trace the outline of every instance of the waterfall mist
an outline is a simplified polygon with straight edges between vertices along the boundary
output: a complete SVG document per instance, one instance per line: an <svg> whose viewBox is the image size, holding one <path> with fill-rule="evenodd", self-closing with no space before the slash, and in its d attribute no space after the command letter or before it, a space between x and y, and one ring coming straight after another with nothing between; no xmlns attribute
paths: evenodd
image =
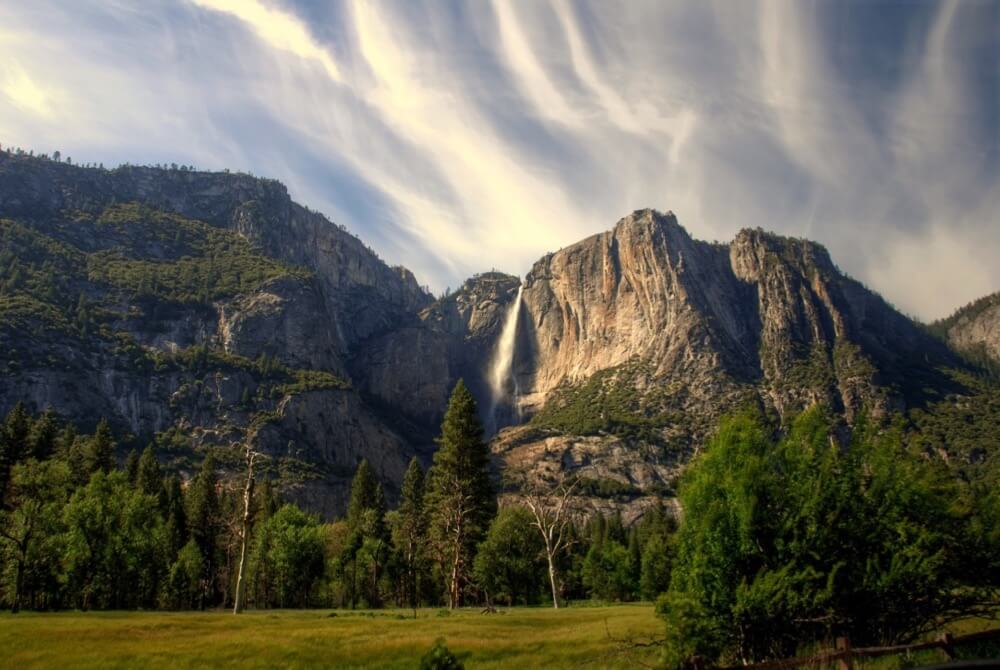
<svg viewBox="0 0 1000 670"><path fill-rule="evenodd" d="M517 330L522 297L523 285L519 285L515 300L505 315L503 324L498 342L491 360L488 379L491 393L491 402L489 416L493 424L492 432L497 432L497 410L508 396L508 383L512 381L513 393L511 398L513 407L517 412L517 398L519 391L516 378L512 372L514 350L516 342Z"/></svg>

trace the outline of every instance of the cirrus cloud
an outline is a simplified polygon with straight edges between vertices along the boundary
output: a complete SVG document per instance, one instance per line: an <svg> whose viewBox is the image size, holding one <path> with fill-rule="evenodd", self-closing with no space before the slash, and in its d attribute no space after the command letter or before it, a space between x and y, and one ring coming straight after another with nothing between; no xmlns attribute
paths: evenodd
<svg viewBox="0 0 1000 670"><path fill-rule="evenodd" d="M757 2L533 2L510 0L476 3L443 0L315 3L298 0L40 0L0 7L0 141L100 162L179 162L247 170L286 181L294 197L349 226L391 262L406 264L436 289L457 285L469 273L494 268L522 274L538 256L605 228L634 208L672 209L694 236L726 240L742 227L755 226L823 241L841 266L911 313L931 319L1000 286L1000 204L997 39L998 4L984 1L837 3L761 0Z"/></svg>

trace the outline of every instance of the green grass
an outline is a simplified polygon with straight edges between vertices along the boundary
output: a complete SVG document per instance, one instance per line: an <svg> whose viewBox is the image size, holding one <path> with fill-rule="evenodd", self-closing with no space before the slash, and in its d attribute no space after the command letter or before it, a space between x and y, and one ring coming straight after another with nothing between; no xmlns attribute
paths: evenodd
<svg viewBox="0 0 1000 670"><path fill-rule="evenodd" d="M361 612L319 610L303 611L252 611L237 617L225 612L197 613L28 613L0 615L0 645L6 667L132 668L241 666L256 667L416 668L421 657L439 636L468 668L628 668L656 663L657 649L648 647L627 654L616 640L647 641L664 633L651 604L598 607L517 608L493 615L483 615L471 608L440 617L435 609L420 609L416 620L408 609Z"/></svg>

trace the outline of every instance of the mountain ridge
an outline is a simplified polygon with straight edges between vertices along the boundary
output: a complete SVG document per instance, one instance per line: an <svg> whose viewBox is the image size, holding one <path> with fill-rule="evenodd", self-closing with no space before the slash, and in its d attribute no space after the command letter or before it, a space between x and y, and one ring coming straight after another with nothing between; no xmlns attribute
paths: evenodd
<svg viewBox="0 0 1000 670"><path fill-rule="evenodd" d="M837 268L826 249L815 242L744 228L727 244L693 239L673 213L638 209L607 230L540 258L524 279L494 272L474 276L451 294L433 300L403 268L391 268L347 231L294 202L280 183L241 175L129 167L101 171L0 152L0 232L10 257L0 267L0 364L11 381L0 392L0 411L25 398L40 411L47 403L78 422L108 413L121 429L158 443L162 459L189 471L196 455L248 440L270 455L287 491L326 516L344 511L349 476L360 458L369 458L393 495L410 456L428 460L451 386L463 377L477 398L485 425L501 429L493 444L499 465L532 456L537 476L548 476L557 464L592 479L594 490L631 491L635 510L668 494L681 468L704 441L720 415L749 405L782 418L815 403L827 404L849 425L864 413L885 416L963 397L974 391L943 370L965 365L939 339ZM499 397L487 371L506 318L517 319L510 372ZM509 311L522 286L519 311Z"/></svg>

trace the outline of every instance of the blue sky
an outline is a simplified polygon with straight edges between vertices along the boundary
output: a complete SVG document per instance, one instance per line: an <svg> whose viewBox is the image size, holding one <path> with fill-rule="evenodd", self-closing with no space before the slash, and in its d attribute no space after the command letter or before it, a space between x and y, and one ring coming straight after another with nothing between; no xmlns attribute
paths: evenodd
<svg viewBox="0 0 1000 670"><path fill-rule="evenodd" d="M826 243L838 264L912 315L932 319L1000 286L1000 0L922 1L580 1L574 0L337 2L294 0L34 0L0 3L0 143L71 156L78 162L190 163L204 169L239 169L283 180L297 200L344 224L391 262L405 264L437 292L491 267L522 275L538 257L601 230L636 208L671 209L696 238L726 240L749 225Z"/></svg>

